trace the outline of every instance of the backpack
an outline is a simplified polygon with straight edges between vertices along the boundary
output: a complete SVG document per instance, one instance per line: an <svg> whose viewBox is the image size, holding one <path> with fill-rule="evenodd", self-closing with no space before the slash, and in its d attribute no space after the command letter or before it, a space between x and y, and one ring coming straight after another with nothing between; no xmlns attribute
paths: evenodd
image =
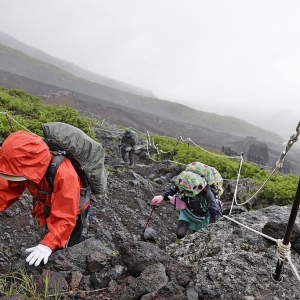
<svg viewBox="0 0 300 300"><path fill-rule="evenodd" d="M132 137L134 140L136 145L138 142L138 136L136 132L132 132Z"/></svg>
<svg viewBox="0 0 300 300"><path fill-rule="evenodd" d="M44 140L53 156L50 164L46 173L47 178L52 189L56 172L61 162L66 158L70 160L74 168L81 180L86 191L86 195L90 191L96 194L101 194L106 190L107 182L107 176L104 164L105 155L103 147L78 128L68 124L60 122L51 122L42 124L42 128L44 135ZM82 190L81 194L85 192Z"/></svg>
<svg viewBox="0 0 300 300"><path fill-rule="evenodd" d="M210 186L212 191L215 195L220 197L223 193L223 187L222 189L223 181L223 180L219 172L213 167L204 164L200 162L194 162L187 165L185 171L189 171L199 175L205 178L207 182Z"/></svg>
<svg viewBox="0 0 300 300"><path fill-rule="evenodd" d="M136 132L128 130L126 130L124 134L127 138L128 137L132 138L135 142L136 145L138 142L138 136Z"/></svg>

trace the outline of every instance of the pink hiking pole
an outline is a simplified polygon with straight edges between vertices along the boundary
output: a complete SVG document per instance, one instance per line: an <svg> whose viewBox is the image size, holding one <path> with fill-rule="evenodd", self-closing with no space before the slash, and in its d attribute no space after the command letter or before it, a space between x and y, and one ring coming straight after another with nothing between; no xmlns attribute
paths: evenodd
<svg viewBox="0 0 300 300"><path fill-rule="evenodd" d="M156 208L155 204L154 207L153 205L149 216L150 217L148 217L144 227L141 235L141 239L145 238L144 237L144 233L148 225L153 213Z"/></svg>

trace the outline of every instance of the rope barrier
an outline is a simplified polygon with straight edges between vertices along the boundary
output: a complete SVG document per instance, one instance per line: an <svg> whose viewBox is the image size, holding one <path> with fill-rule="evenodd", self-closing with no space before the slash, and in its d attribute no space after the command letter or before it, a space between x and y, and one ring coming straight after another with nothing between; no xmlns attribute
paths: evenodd
<svg viewBox="0 0 300 300"><path fill-rule="evenodd" d="M227 216L223 215L223 217L237 224L254 232L264 237L269 239L274 242L277 243L277 239L270 237L269 236L262 233L247 226L239 222L234 219Z"/></svg>
<svg viewBox="0 0 300 300"><path fill-rule="evenodd" d="M6 112L0 112L0 114L3 114L7 117L11 119L22 128L27 131L32 132L24 126L22 125L16 120Z"/></svg>
<svg viewBox="0 0 300 300"><path fill-rule="evenodd" d="M300 283L300 278L299 273L298 273L296 268L292 262L290 257L288 256L287 258L293 272L295 276L298 280Z"/></svg>
<svg viewBox="0 0 300 300"><path fill-rule="evenodd" d="M156 160L154 160L151 156L149 152L149 143L147 139L146 143L147 141L147 146L146 147L147 151L146 149L149 159L156 162Z"/></svg>
<svg viewBox="0 0 300 300"><path fill-rule="evenodd" d="M270 180L273 175L283 162L285 156L287 152L297 140L300 132L300 121L296 129L296 132L291 136L290 141L285 144L288 146L286 146L279 159L275 167L268 177L258 190L248 199L244 202L242 203L238 203L237 200L237 194L238 184L240 177L241 170L244 159L242 154L240 155L241 159L241 161L239 167L238 176L232 203L229 215L231 215L233 204L234 202L237 206L241 206L246 204L253 200L261 191ZM203 151L216 156L226 158L236 158L239 156L234 156L236 157L218 155L214 153L208 151L199 146L189 138L188 137L185 141L181 136L177 139L186 142L190 142ZM177 145L177 143L172 149L166 152L167 151L162 151L160 150L154 144L154 147L159 155L160 151L162 152L160 153L168 153L175 149ZM147 146L147 153L150 158L154 161L151 157ZM179 163L178 162L170 160L172 161L170 162L177 163ZM148 135L149 137L149 133L147 131ZM186 164L181 164L184 165Z"/></svg>
<svg viewBox="0 0 300 300"><path fill-rule="evenodd" d="M238 156L231 156L219 155L212 152L206 150L198 145L193 141L189 138L188 138L185 140L182 139L182 141L187 142L185 141L189 142L193 143L192 144L200 149L205 152L213 155L219 157L234 159L238 158Z"/></svg>
<svg viewBox="0 0 300 300"><path fill-rule="evenodd" d="M241 157L241 162L239 166L238 176L232 203L230 211L229 215L230 214L231 214L234 202L237 206L241 206L247 204L257 196L269 181L278 168L280 164L276 164L276 166L272 172L270 174L266 180L256 192L248 199L244 202L242 203L238 203L237 200L237 194L238 184L240 177L241 170L244 159L242 158ZM215 154L204 149L199 146L195 143L189 138L188 137L185 141L180 135L179 139L184 142L190 142L194 144L195 146L208 153L219 157L230 158L237 158L238 156L233 157L227 156L223 156ZM164 152L160 150L159 152L158 148L154 146L154 147L157 151L158 155L160 151L164 153L168 153L172 151L175 147L169 151L168 152ZM283 158L282 156L279 161L283 161L284 156ZM179 163L178 162L170 160L175 163ZM150 158L150 155L148 151L148 155ZM184 165L186 164L181 164Z"/></svg>
<svg viewBox="0 0 300 300"><path fill-rule="evenodd" d="M150 143L150 147L151 145L151 138L149 133L147 130L147 138L148 136L147 143L149 140ZM154 145L154 142L153 143ZM147 144L148 146L148 143Z"/></svg>
<svg viewBox="0 0 300 300"><path fill-rule="evenodd" d="M278 247L276 253L277 258L281 261L286 261L288 257L289 255L290 257L290 252L291 244L285 245L284 246L283 241L282 239L278 239L277 241Z"/></svg>
<svg viewBox="0 0 300 300"><path fill-rule="evenodd" d="M280 239L276 239L269 236L251 228L239 222L234 219L224 215L223 217L245 228L262 236L276 243L277 245L276 257L280 260L283 261L287 260L288 261L295 276L298 280L300 283L300 277L298 272L291 260L291 254L290 249L291 245L290 243L287 245L283 245L282 240Z"/></svg>
<svg viewBox="0 0 300 300"><path fill-rule="evenodd" d="M248 199L244 202L242 203L238 203L237 200L236 196L237 194L237 190L240 174L243 160L241 159L236 185L231 207L229 215L231 214L231 212L234 202L237 206L241 206L246 204L256 197L256 196L265 186L269 181L278 168L281 168L283 164L284 159L286 155L289 150L298 139L298 137L300 133L300 121L296 128L296 132L293 133L290 137L289 141L286 142L282 145L286 146L283 149L278 161L276 163L275 167L268 177L258 190Z"/></svg>
<svg viewBox="0 0 300 300"><path fill-rule="evenodd" d="M179 142L178 140L177 142L173 148L171 150L167 151L159 150L159 152L165 154L173 152L177 146Z"/></svg>
<svg viewBox="0 0 300 300"><path fill-rule="evenodd" d="M237 159L240 157L238 156L231 156L221 155L208 151L205 149L196 144L196 143L189 138L185 139L187 140L182 139L183 142L189 141L194 144L194 146L198 147L200 149L205 152L215 156L218 157L232 159ZM272 168L267 166L252 162L244 159L245 162L252 164L258 167L260 167L266 169L272 169Z"/></svg>
<svg viewBox="0 0 300 300"><path fill-rule="evenodd" d="M236 200L238 185L240 177L241 170L243 161L243 152L240 157L241 157L241 160L240 161L238 173L237 180L236 184L233 198L237 204L237 202ZM232 211L234 201L232 201L232 203L229 214L230 216Z"/></svg>
<svg viewBox="0 0 300 300"><path fill-rule="evenodd" d="M229 158L238 158L235 156L226 156L218 155L212 152L210 152L201 147L194 142L189 138L188 138L184 140L181 135L177 140L178 141L187 142L189 147L189 142L193 143L194 145L205 152L206 152L213 155L220 157ZM154 144L154 140L153 142L153 146L156 150L157 149L158 154L161 153L162 153L166 154L171 152L174 151L174 150L178 144L178 142L177 143L173 148L168 151L159 150ZM147 131L147 133L149 137L149 133ZM173 161L176 163L179 163L177 162ZM151 143L150 144L151 146Z"/></svg>

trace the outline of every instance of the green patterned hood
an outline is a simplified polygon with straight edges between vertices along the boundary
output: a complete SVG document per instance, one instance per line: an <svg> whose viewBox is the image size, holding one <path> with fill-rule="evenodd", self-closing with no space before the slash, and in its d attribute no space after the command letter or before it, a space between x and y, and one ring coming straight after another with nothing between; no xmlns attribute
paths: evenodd
<svg viewBox="0 0 300 300"><path fill-rule="evenodd" d="M176 186L187 196L195 197L193 196L195 196L203 190L207 184L207 183L204 177L202 177L199 175L192 172L186 171L182 171L177 177L175 181Z"/></svg>

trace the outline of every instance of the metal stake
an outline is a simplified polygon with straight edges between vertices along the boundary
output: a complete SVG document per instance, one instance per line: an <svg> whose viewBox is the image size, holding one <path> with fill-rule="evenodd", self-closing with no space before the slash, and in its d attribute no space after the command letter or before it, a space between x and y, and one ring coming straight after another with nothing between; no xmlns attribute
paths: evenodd
<svg viewBox="0 0 300 300"><path fill-rule="evenodd" d="M288 245L291 237L292 231L294 226L298 211L300 203L300 181L299 179L297 191L295 197L291 211L290 216L285 234L285 236L283 240L283 245ZM280 281L280 275L283 265L283 261L280 261L278 258L276 269L274 274L273 275L274 280L276 281Z"/></svg>

